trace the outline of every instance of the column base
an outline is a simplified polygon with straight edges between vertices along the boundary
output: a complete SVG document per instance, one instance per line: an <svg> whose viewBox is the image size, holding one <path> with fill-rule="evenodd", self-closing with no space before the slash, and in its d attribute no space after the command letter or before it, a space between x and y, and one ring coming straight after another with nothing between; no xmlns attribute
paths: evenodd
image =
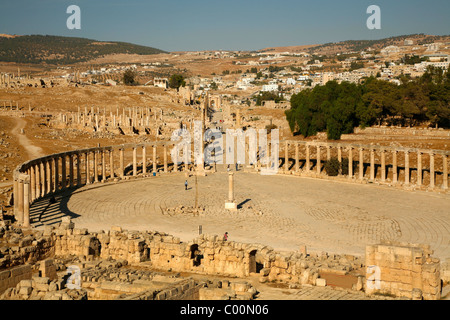
<svg viewBox="0 0 450 320"><path fill-rule="evenodd" d="M237 211L237 203L233 202L227 202L229 201L225 202L225 209L228 210L233 211Z"/></svg>

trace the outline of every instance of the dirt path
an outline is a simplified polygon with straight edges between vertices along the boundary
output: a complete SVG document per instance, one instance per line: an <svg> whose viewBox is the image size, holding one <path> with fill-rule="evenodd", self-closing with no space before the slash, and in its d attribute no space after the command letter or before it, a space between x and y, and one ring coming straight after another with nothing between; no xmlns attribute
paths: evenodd
<svg viewBox="0 0 450 320"><path fill-rule="evenodd" d="M20 145L24 148L28 155L28 160L44 156L45 155L42 149L32 144L32 142L27 138L25 134L21 133L21 129L25 129L27 123L24 119L20 118L15 118L16 122L16 126L11 130L11 134L17 137Z"/></svg>

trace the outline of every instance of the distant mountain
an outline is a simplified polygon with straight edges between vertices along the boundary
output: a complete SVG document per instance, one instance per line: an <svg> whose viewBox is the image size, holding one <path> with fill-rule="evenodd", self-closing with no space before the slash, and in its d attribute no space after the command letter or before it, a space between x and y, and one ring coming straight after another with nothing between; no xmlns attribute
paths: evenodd
<svg viewBox="0 0 450 320"><path fill-rule="evenodd" d="M146 55L162 53L166 53L165 51L150 47L132 44L123 42L101 41L83 38L45 35L32 35L16 36L0 35L0 61L22 63L69 64L88 61L109 54L133 54Z"/></svg>

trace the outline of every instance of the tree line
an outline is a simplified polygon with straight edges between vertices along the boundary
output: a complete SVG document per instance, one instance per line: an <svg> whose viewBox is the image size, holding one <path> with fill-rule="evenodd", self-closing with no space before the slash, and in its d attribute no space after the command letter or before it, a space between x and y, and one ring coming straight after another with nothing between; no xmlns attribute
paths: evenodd
<svg viewBox="0 0 450 320"><path fill-rule="evenodd" d="M430 66L422 76L414 80L402 76L400 85L370 77L360 84L331 81L322 86L317 86L312 89L306 89L291 97L291 108L285 112L291 131L295 134L300 134L306 137L315 135L319 132L326 132L329 140L339 140L342 134L352 133L355 127L365 127L380 124L409 126L426 125L450 128L450 73L438 68Z"/></svg>

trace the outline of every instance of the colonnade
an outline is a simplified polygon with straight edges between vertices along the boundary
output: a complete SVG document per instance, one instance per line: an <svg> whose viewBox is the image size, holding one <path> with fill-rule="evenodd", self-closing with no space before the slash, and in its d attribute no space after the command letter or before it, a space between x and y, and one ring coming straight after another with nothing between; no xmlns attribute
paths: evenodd
<svg viewBox="0 0 450 320"><path fill-rule="evenodd" d="M190 164L185 161L179 162L175 159L169 163L168 152L174 143L157 142L145 144L133 144L85 149L55 154L25 162L17 167L14 172L14 210L16 218L24 227L30 227L30 205L36 200L68 189L91 184L117 180L140 176L146 177L158 171L164 173L190 170ZM295 141L280 141L278 173L327 178L323 165L334 156L341 163L348 162L348 171L340 175L350 181L369 181L408 187L412 184L411 173L416 171L414 186L436 190L448 190L448 158L450 151L386 147L367 145ZM262 168L259 160L249 166L256 173ZM157 158L157 149L163 152L160 165ZM441 170L436 170L436 160L440 163ZM437 187L436 178L439 174L441 183ZM429 176L428 180L423 179L425 171ZM411 155L415 155L415 162L411 161ZM148 159L147 155L151 155L151 165ZM403 165L398 165L401 157ZM400 181L400 172L404 173ZM201 163L199 169L205 168ZM249 151L248 143L245 150ZM365 154L369 161L364 160ZM125 161L132 162L125 165ZM152 151L148 152L149 147Z"/></svg>
<svg viewBox="0 0 450 320"><path fill-rule="evenodd" d="M323 166L333 155L339 162L348 161L348 173L345 174L349 180L365 180L372 182L390 183L405 186L411 185L411 179L412 171L416 172L415 186L424 186L424 172L429 172L428 188L432 189L436 188L436 175L442 175L441 189L448 190L448 158L450 151L395 147L333 143L310 142L285 141L279 144L285 149L281 152L284 153L282 172L290 174L323 174ZM437 159L441 160L442 171L436 170L436 164ZM403 172L403 180L399 179L399 172ZM412 163L411 158L413 154L416 161ZM300 161L304 159L302 168L300 168ZM300 155L300 148L302 149L304 158ZM398 165L401 157L403 165ZM392 161L387 163L388 155ZM380 161L374 161L377 155ZM423 161L426 154L428 161ZM290 157L290 153L294 153L294 157ZM365 161L365 154L369 160Z"/></svg>

